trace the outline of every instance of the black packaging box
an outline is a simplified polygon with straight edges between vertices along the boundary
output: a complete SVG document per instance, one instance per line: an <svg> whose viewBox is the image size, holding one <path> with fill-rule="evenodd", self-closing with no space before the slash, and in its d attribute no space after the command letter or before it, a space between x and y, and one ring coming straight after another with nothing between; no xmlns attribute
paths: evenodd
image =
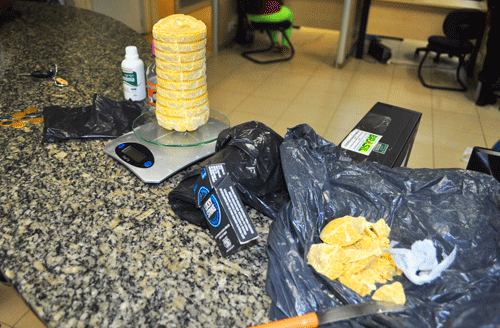
<svg viewBox="0 0 500 328"><path fill-rule="evenodd" d="M377 162L391 168L400 166L406 167L416 135L422 114L418 112L399 107L378 102L374 106L361 120L340 144L340 147L356 162L361 163L367 161Z"/></svg>
<svg viewBox="0 0 500 328"><path fill-rule="evenodd" d="M379 62L384 63L388 63L392 56L390 48L382 44L377 40L372 40L369 45L368 52L371 56L379 61Z"/></svg>
<svg viewBox="0 0 500 328"><path fill-rule="evenodd" d="M193 190L196 196L197 205L202 211L209 224L210 230L215 239L223 257L227 257L241 249L242 246L259 237L252 223L230 176L226 170L225 163L206 166L202 172Z"/></svg>

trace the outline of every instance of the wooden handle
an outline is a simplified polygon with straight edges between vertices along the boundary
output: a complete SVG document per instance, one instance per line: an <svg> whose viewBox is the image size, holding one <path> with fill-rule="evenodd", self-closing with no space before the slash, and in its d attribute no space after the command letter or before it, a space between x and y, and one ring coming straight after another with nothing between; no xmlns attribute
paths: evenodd
<svg viewBox="0 0 500 328"><path fill-rule="evenodd" d="M249 327L250 328L258 328L256 327L263 328L313 328L318 327L319 323L316 313L310 313L303 315L272 322L263 324L257 326Z"/></svg>

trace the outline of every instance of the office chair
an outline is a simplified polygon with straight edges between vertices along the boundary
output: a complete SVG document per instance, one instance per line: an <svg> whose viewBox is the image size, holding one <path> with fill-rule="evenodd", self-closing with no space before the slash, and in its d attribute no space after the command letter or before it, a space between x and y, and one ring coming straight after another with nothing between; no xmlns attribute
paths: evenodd
<svg viewBox="0 0 500 328"><path fill-rule="evenodd" d="M294 55L295 51L292 44L290 40L286 35L285 30L291 27L293 22L287 21L282 21L280 22L250 22L253 28L261 32L266 31L270 41L271 41L271 45L268 48L243 52L242 56L256 63L261 64L265 64L291 60ZM273 30L281 32L282 36L288 41L290 49L290 54L285 57L266 60L261 60L256 58L252 58L252 54L269 52L273 50L272 40L270 31L274 31Z"/></svg>
<svg viewBox="0 0 500 328"><path fill-rule="evenodd" d="M460 70L466 66L465 56L470 55L470 58L467 64L467 75L471 76L486 24L486 13L472 9L453 10L447 15L443 24L443 31L446 36L439 36L435 35L428 38L428 45L424 48L417 48L414 55L418 55L421 51L426 52L420 62L418 69L418 76L422 84L428 88L455 91L467 91L466 83L460 79ZM441 54L448 54L449 58L458 57L459 61L456 71L456 78L461 87L460 88L430 85L426 83L422 76L422 67L430 51L435 53L434 62L438 64ZM476 44L471 43L474 39Z"/></svg>

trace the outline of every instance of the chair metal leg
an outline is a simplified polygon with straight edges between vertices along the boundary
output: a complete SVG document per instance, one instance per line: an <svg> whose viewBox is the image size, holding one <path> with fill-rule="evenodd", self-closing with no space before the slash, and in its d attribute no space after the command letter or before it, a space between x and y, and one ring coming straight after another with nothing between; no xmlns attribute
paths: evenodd
<svg viewBox="0 0 500 328"><path fill-rule="evenodd" d="M464 59L461 55L459 58L459 64L456 71L456 77L458 82L461 86L461 88L446 87L438 86L431 85L427 84L423 78L422 73L421 71L424 63L430 51L426 51L419 65L418 70L418 77L423 86L424 86L431 89L435 89L453 91L458 91L463 92L467 91L467 87L464 82L460 79L460 70L461 68L464 64Z"/></svg>
<svg viewBox="0 0 500 328"><path fill-rule="evenodd" d="M295 51L292 44L289 39L286 35L284 31L285 30L279 29L278 31L282 33L283 37L288 41L291 51L291 54L288 56L283 58L279 58L268 60L261 60L254 58L253 59L250 55L258 53L263 53L271 51L273 47L272 44L272 40L271 35L269 30L266 30L267 33L271 41L271 45L269 48L257 50L247 51L242 53L242 56L257 64L266 64L286 61L290 60L294 55Z"/></svg>

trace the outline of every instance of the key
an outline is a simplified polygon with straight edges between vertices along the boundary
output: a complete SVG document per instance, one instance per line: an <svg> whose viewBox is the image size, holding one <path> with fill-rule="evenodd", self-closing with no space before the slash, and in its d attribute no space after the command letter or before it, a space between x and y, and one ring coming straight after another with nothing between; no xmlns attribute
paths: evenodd
<svg viewBox="0 0 500 328"><path fill-rule="evenodd" d="M49 78L53 76L54 74L54 69L51 69L47 70L37 70L30 73L26 73L18 74L18 76L31 76L37 78Z"/></svg>

